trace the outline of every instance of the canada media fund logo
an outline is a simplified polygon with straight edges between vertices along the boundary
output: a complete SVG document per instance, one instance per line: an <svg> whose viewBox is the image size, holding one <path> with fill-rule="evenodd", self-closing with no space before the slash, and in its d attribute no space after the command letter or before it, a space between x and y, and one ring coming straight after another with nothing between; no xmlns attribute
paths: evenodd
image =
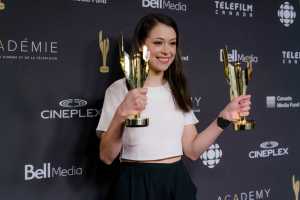
<svg viewBox="0 0 300 200"><path fill-rule="evenodd" d="M266 106L267 108L271 108L276 109L274 108L281 109L295 109L300 108L300 101L294 100L296 99L291 96L267 96L266 99Z"/></svg>

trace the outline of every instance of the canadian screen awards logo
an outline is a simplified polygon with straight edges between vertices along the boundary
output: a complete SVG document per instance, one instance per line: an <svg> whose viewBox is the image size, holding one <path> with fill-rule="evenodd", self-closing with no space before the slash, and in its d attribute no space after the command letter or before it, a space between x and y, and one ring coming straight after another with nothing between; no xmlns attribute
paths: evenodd
<svg viewBox="0 0 300 200"><path fill-rule="evenodd" d="M281 23L286 27L288 27L293 24L296 18L296 12L293 5L289 2L288 3L287 1L282 4L281 3L279 10L278 8L277 14Z"/></svg>
<svg viewBox="0 0 300 200"><path fill-rule="evenodd" d="M300 182L298 179L297 181L294 174L292 177L292 187L295 199L294 197L294 200L299 200L300 183Z"/></svg>
<svg viewBox="0 0 300 200"><path fill-rule="evenodd" d="M226 16L230 16L248 18L252 18L254 14L254 6L253 4L249 4L237 2L227 1L221 1L217 0L219 1L214 1L215 7L215 15Z"/></svg>
<svg viewBox="0 0 300 200"><path fill-rule="evenodd" d="M200 157L201 160L204 165L211 169L215 167L218 163L219 164L221 157L222 159L222 154L223 154L221 149L219 145L217 144L212 144Z"/></svg>
<svg viewBox="0 0 300 200"><path fill-rule="evenodd" d="M217 199L218 200L260 200L271 199L271 188L262 188L260 189L252 190L240 192L226 193L228 194L219 195Z"/></svg>
<svg viewBox="0 0 300 200"><path fill-rule="evenodd" d="M300 101L294 100L296 99L291 96L267 96L266 99L266 106L267 108L271 108L276 109L274 108L281 109L295 109L300 108Z"/></svg>
<svg viewBox="0 0 300 200"><path fill-rule="evenodd" d="M289 155L289 151L288 153L289 148L287 147L277 147L279 146L279 142L275 141L266 141L260 144L260 149L256 150L250 151L248 156L249 156L250 159L261 159L273 157L280 157Z"/></svg>
<svg viewBox="0 0 300 200"><path fill-rule="evenodd" d="M92 118L96 117L100 115L100 111L94 108L86 108L86 105L89 103L85 100L81 99L66 99L59 102L59 106L60 106L64 109L50 109L42 110L40 114L41 118L44 119L48 120L53 119L63 119L82 118Z"/></svg>
<svg viewBox="0 0 300 200"><path fill-rule="evenodd" d="M5 10L5 5L3 1L1 0L0 1L0 11Z"/></svg>
<svg viewBox="0 0 300 200"><path fill-rule="evenodd" d="M187 4L179 1L177 2L170 1L164 0L142 0L142 7L145 8L162 9L166 9L176 11L187 12L188 6Z"/></svg>
<svg viewBox="0 0 300 200"><path fill-rule="evenodd" d="M287 50L283 50L282 53L282 64L300 64L300 51L293 51Z"/></svg>
<svg viewBox="0 0 300 200"><path fill-rule="evenodd" d="M75 166L72 166L68 168L65 168L61 166L55 167L54 168L50 162L46 162L48 163L43 163L41 167L40 165L40 168L36 168L33 164L25 164L24 167L24 179L25 181L29 181L35 179L48 179L58 177L75 176L79 176L83 175L83 168Z"/></svg>
<svg viewBox="0 0 300 200"><path fill-rule="evenodd" d="M236 61L246 62L248 58L249 60L250 58L250 62L254 63L258 63L258 57L253 54L247 55L246 55L243 53L238 52L238 50L236 49L230 49L232 50L228 50L228 61L231 62L238 62ZM220 62L223 62L222 49L219 49L219 54Z"/></svg>

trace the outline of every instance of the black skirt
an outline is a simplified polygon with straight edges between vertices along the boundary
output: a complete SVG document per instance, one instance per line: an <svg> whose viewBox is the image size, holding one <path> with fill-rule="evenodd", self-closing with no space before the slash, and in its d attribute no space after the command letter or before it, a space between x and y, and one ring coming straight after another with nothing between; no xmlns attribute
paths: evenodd
<svg viewBox="0 0 300 200"><path fill-rule="evenodd" d="M196 200L196 188L191 179L182 161L181 160L174 163L169 164L161 163L131 163L125 162L121 163L120 171L120 175L112 191L112 195L111 199L116 200Z"/></svg>

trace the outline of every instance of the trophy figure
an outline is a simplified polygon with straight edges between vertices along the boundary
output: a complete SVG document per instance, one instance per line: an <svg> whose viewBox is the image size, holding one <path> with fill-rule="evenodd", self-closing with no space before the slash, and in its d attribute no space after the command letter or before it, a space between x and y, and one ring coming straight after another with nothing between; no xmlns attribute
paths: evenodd
<svg viewBox="0 0 300 200"><path fill-rule="evenodd" d="M5 8L5 4L0 0L0 10L4 10Z"/></svg>
<svg viewBox="0 0 300 200"><path fill-rule="evenodd" d="M246 64L247 64L245 69L242 69L241 64L239 61L233 64L229 63L228 53L227 48L223 49L222 50L222 55L224 66L224 74L227 81L230 87L230 97L231 101L232 99L241 95L245 95L247 90L248 82L252 79L253 71L251 57L246 57L245 60ZM240 117L237 121L233 122L233 126L235 131L250 130L254 129L255 125L255 121L246 119L246 117Z"/></svg>
<svg viewBox="0 0 300 200"><path fill-rule="evenodd" d="M102 35L102 31L99 31L99 46L102 56L102 66L99 67L99 71L102 73L108 73L109 71L109 67L107 65L107 58L109 50L109 39L107 38L103 38Z"/></svg>
<svg viewBox="0 0 300 200"><path fill-rule="evenodd" d="M299 180L295 181L295 175L293 175L292 178L292 184L295 197L295 200L299 200L299 195L300 185L300 181Z"/></svg>
<svg viewBox="0 0 300 200"><path fill-rule="evenodd" d="M124 73L126 80L128 89L130 90L143 87L145 81L148 75L149 69L149 63L148 63L150 56L149 52L146 46L143 46L142 51L140 51L134 52L132 56L130 57L128 53L124 50L124 44L123 35L121 35L121 39L119 48L120 52L120 62L122 70ZM130 116L127 120L126 118L125 125L127 127L144 127L148 126L149 122L149 118L141 118L140 113L137 114L132 116Z"/></svg>

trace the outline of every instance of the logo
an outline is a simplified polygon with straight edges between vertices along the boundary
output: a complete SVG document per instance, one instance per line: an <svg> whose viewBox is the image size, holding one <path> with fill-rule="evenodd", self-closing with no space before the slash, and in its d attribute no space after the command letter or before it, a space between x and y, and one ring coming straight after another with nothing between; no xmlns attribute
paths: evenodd
<svg viewBox="0 0 300 200"><path fill-rule="evenodd" d="M195 112L200 112L200 102L202 99L202 97L196 96L192 97L191 98L191 99L193 107L193 112L194 112L197 113Z"/></svg>
<svg viewBox="0 0 300 200"><path fill-rule="evenodd" d="M66 109L56 109L42 110L40 114L42 119L62 119L81 118L92 118L96 117L100 115L100 111L94 108L85 108L88 103L86 100L80 99L66 99L59 102L59 105Z"/></svg>
<svg viewBox="0 0 300 200"><path fill-rule="evenodd" d="M67 169L60 166L55 168L54 166L53 168L50 162L48 163L43 163L41 168L35 169L34 165L30 164L28 164L24 165L24 179L25 181L29 181L35 179L48 179L53 178L59 176L65 177L68 176L81 176L83 173L83 169L79 167L73 166L72 167Z"/></svg>
<svg viewBox="0 0 300 200"><path fill-rule="evenodd" d="M288 27L293 24L296 18L296 13L294 9L293 5L292 5L287 1L282 4L281 3L279 10L278 8L277 14L279 18L281 23L286 27Z"/></svg>
<svg viewBox="0 0 300 200"><path fill-rule="evenodd" d="M254 14L254 8L253 4L247 4L238 2L220 1L214 1L215 5L215 13L216 15L227 16L242 17L247 18L245 17L252 18Z"/></svg>
<svg viewBox="0 0 300 200"><path fill-rule="evenodd" d="M0 38L0 60L31 60L47 61L45 60L52 61L57 61L58 59L57 55L59 51L58 41L42 41L30 40L27 38L24 39L19 41L17 40L8 39L10 40L1 40Z"/></svg>
<svg viewBox="0 0 300 200"><path fill-rule="evenodd" d="M99 67L99 71L102 73L108 73L109 71L109 67L107 65L107 58L109 50L109 39L107 38L103 38L102 35L103 35L102 31L99 31L99 47L101 52L102 58L102 62L103 62L102 66Z"/></svg>
<svg viewBox="0 0 300 200"><path fill-rule="evenodd" d="M270 198L270 194L271 190L270 188L263 188L265 189L252 190L244 192L228 194L218 196L218 199L216 200L251 200L249 199L254 200L268 199Z"/></svg>
<svg viewBox="0 0 300 200"><path fill-rule="evenodd" d="M285 64L300 64L300 51L291 51L283 50L282 53L282 63Z"/></svg>
<svg viewBox="0 0 300 200"><path fill-rule="evenodd" d="M254 63L258 63L258 57L252 54L247 56L242 53L240 53L236 50L238 49L233 49L231 50L232 51L228 50L228 61L231 62L235 62L239 61L246 62L248 58L250 62ZM220 49L219 52L220 62L223 62L222 51L222 49Z"/></svg>
<svg viewBox="0 0 300 200"><path fill-rule="evenodd" d="M262 143L261 142L260 147L262 149L251 151L250 151L248 156L249 156L250 159L256 159L263 158L261 159L272 157L277 157L286 156L289 154L288 151L288 147L285 147L277 148L279 145L279 143L275 141L267 141Z"/></svg>
<svg viewBox="0 0 300 200"><path fill-rule="evenodd" d="M222 150L221 150L219 145L218 144L214 144L210 146L207 151L206 151L200 156L200 160L201 158L203 164L209 168L214 168L218 163L219 165L220 160L222 157Z"/></svg>
<svg viewBox="0 0 300 200"><path fill-rule="evenodd" d="M176 2L176 3L171 1L163 0L142 0L142 7L146 8L161 9L166 9L176 11L186 12L187 10L187 4L180 2Z"/></svg>
<svg viewBox="0 0 300 200"><path fill-rule="evenodd" d="M185 56L181 56L181 60L186 62L190 61L190 57L187 55Z"/></svg>
<svg viewBox="0 0 300 200"><path fill-rule="evenodd" d="M0 11L5 10L5 4L0 0Z"/></svg>
<svg viewBox="0 0 300 200"><path fill-rule="evenodd" d="M108 3L107 0L72 0L75 2L89 3L94 4L107 4Z"/></svg>
<svg viewBox="0 0 300 200"><path fill-rule="evenodd" d="M292 178L292 186L295 197L295 200L299 200L299 195L300 185L300 181L299 180L295 180L295 175L293 175Z"/></svg>
<svg viewBox="0 0 300 200"><path fill-rule="evenodd" d="M292 98L294 97L288 96L284 97L280 96L274 97L276 96L267 96L266 99L266 107L269 108L287 109L293 109L300 108L300 101L296 101Z"/></svg>

